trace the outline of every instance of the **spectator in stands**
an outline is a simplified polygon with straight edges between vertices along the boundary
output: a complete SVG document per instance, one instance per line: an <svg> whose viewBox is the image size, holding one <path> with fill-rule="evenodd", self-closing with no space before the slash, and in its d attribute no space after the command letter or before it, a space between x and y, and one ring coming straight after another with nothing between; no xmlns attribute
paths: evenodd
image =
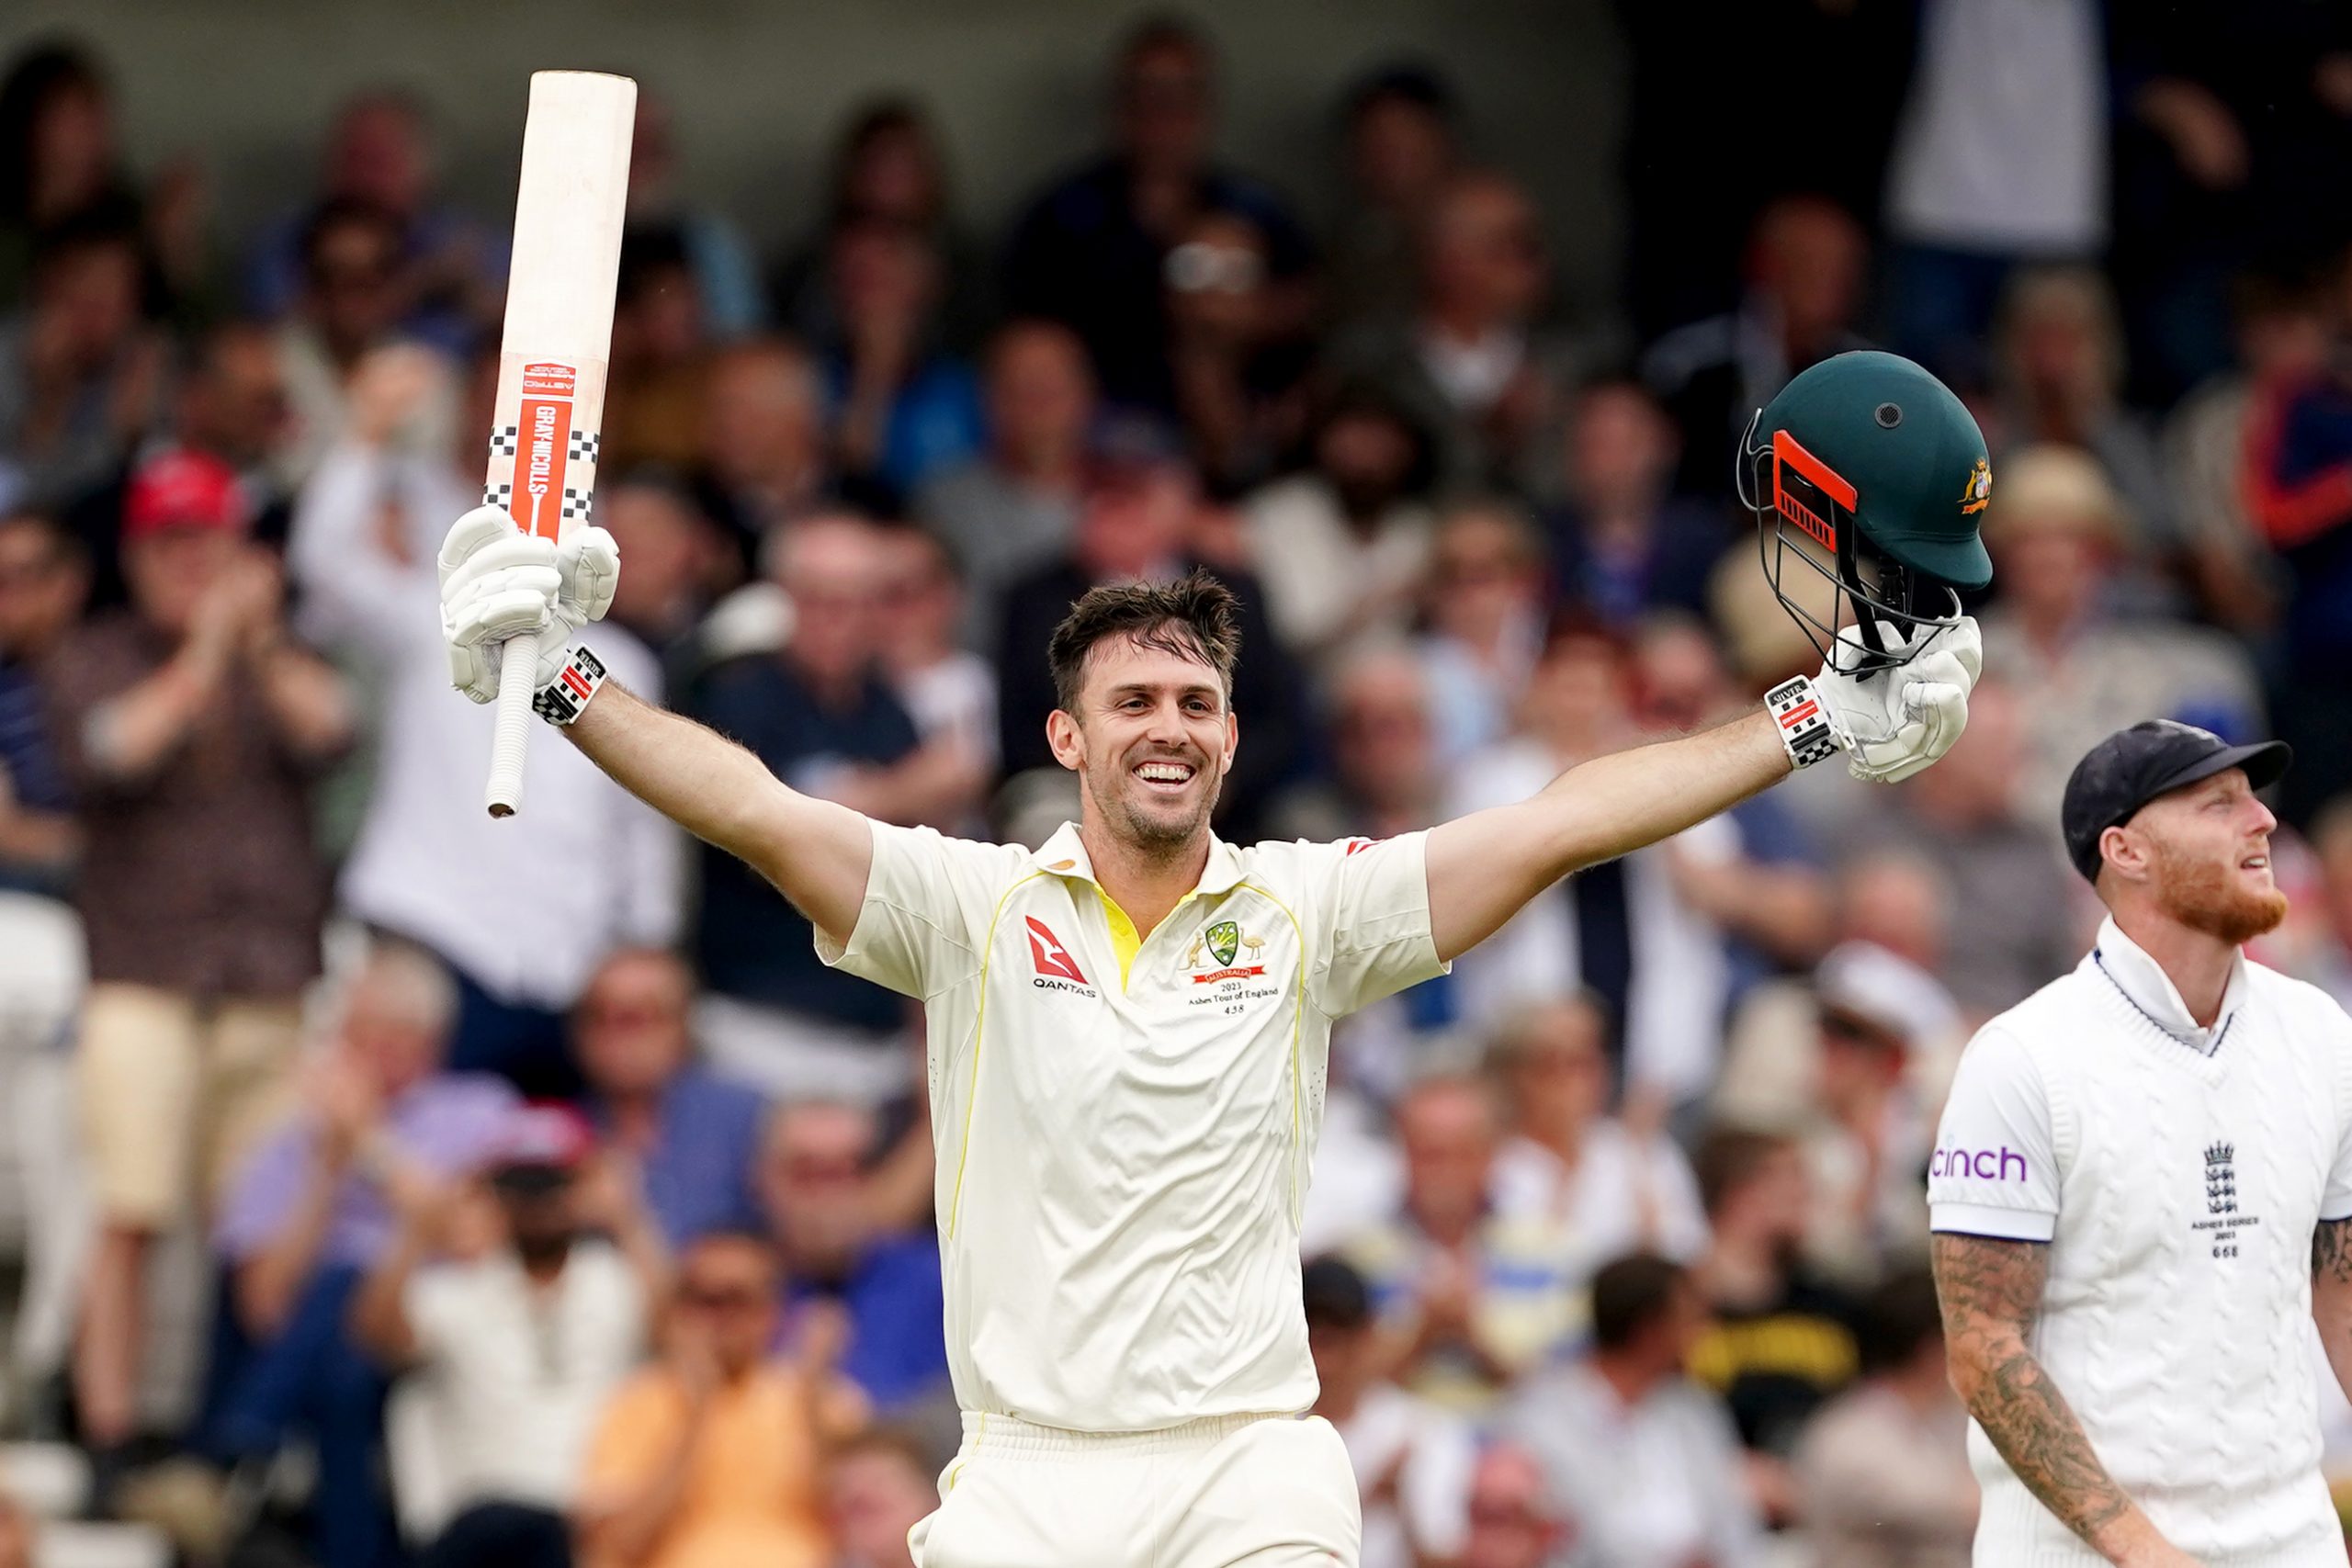
<svg viewBox="0 0 2352 1568"><path fill-rule="evenodd" d="M1011 585L1063 554L1074 537L1097 397L1084 346L1070 330L1057 322L1035 319L1010 322L991 339L982 368L987 445L982 454L932 477L914 496L913 513L952 550L963 570L967 588L967 640L985 648L992 643L1001 621L1002 597Z"/></svg>
<svg viewBox="0 0 2352 1568"><path fill-rule="evenodd" d="M2124 344L2112 290L2098 270L2078 265L2027 269L2015 276L2005 294L1996 346L1996 402L1987 422L1994 427L1994 457L2007 479L2010 453L2049 445L2083 450L2094 459L2119 499L2120 553L2140 608L2168 607L2177 597L2169 581L2154 575L2178 569L2183 544L2177 501L2149 427L2120 402L2125 374Z"/></svg>
<svg viewBox="0 0 2352 1568"><path fill-rule="evenodd" d="M446 972L416 949L386 944L374 949L344 994L336 1039L311 1066L300 1111L243 1161L213 1232L229 1273L229 1310L219 1330L209 1444L224 1460L269 1458L297 1429L307 1433L318 1453L318 1538L324 1568L373 1568L391 1542L391 1518L377 1482L386 1380L352 1337L348 1313L361 1281L394 1243L399 1208L417 1201L417 1190L471 1173L498 1145L516 1101L499 1080L442 1067L457 1000Z"/></svg>
<svg viewBox="0 0 2352 1568"><path fill-rule="evenodd" d="M976 352L991 316L989 260L955 216L941 140L922 107L911 99L885 97L868 104L849 118L833 159L823 226L807 237L781 268L774 290L780 323L808 343L831 349L842 342L842 313L828 276L827 254L831 235L843 225L873 220L913 230L940 260L942 297L936 310L939 346L958 355Z"/></svg>
<svg viewBox="0 0 2352 1568"><path fill-rule="evenodd" d="M1463 164L1458 105L1450 84L1418 63L1396 63L1374 71L1350 88L1340 112L1346 197L1333 225L1328 262L1329 314L1343 328L1399 319L1410 311L1414 291L1414 244L1433 199Z"/></svg>
<svg viewBox="0 0 2352 1568"><path fill-rule="evenodd" d="M91 558L93 607L110 608L123 603L126 594L120 559L120 537L127 491L137 468L164 450L181 449L216 458L235 472L252 516L251 537L282 550L290 529L291 498L280 486L277 464L294 431L285 371L276 337L269 329L251 322L231 321L207 328L182 346L168 405L169 428L156 433L161 441L125 453L110 471L69 501L60 516Z"/></svg>
<svg viewBox="0 0 2352 1568"><path fill-rule="evenodd" d="M625 628L661 658L665 686L675 694L690 685L701 617L708 607L719 558L730 550L715 523L704 513L692 491L667 469L650 468L600 476L594 502L596 521L626 544L629 563L605 619Z"/></svg>
<svg viewBox="0 0 2352 1568"><path fill-rule="evenodd" d="M1279 837L1327 840L1361 836L1376 840L1426 828L1440 820L1444 782L1435 754L1430 688L1422 665L1403 647L1374 643L1362 646L1340 660L1329 674L1328 728L1333 746L1330 777L1286 791L1274 811L1273 829Z"/></svg>
<svg viewBox="0 0 2352 1568"><path fill-rule="evenodd" d="M697 716L742 743L789 784L901 825L950 820L970 799L974 760L949 746L923 744L879 667L878 601L884 567L883 545L872 525L837 513L798 522L781 538L775 576L794 607L792 635L779 651L739 659L707 676L696 697ZM808 925L760 876L729 855L703 852L695 958L708 992L697 1010L696 1032L719 1071L785 1100L829 1094L876 1104L897 1099L911 1086L903 1008L896 998L823 964L812 947Z"/></svg>
<svg viewBox="0 0 2352 1568"><path fill-rule="evenodd" d="M51 733L78 811L85 852L75 894L88 943L91 990L84 1008L76 1071L102 1229L89 1269L76 1364L77 1402L86 1436L103 1450L133 1435L142 1282L152 1239L184 1216L194 1195L209 1203L279 1108L294 1066L300 990L317 974L326 885L308 818L310 783L349 742L351 698L335 672L288 636L276 560L244 541L245 513L225 466L190 452L159 457L134 477L126 505L123 547L132 604L78 627L58 649L49 667Z"/></svg>
<svg viewBox="0 0 2352 1568"><path fill-rule="evenodd" d="M1809 1177L1798 1142L1780 1134L1724 1127L1710 1134L1693 1161L1712 1235L1708 1252L1690 1272L1712 1322L1689 1347L1684 1361L1695 1381L1725 1402L1745 1448L1746 1493L1768 1521L1789 1520L1795 1502L1788 1463L1802 1428L1824 1402L1851 1382L1858 1369L1851 1301L1809 1271L1801 1254L1814 1208Z"/></svg>
<svg viewBox="0 0 2352 1568"><path fill-rule="evenodd" d="M1441 515L1424 587L1427 632L1422 650L1438 725L1440 755L1449 767L1505 736L1544 641L1543 558L1538 536L1521 511L1502 502L1474 502L1455 504Z"/></svg>
<svg viewBox="0 0 2352 1568"><path fill-rule="evenodd" d="M2026 699L2004 678L1972 692L1969 731L1917 789L1889 793L1900 798L1857 802L1845 818L1848 841L1861 854L1897 852L1917 856L1939 874L1952 911L2001 911L2001 919L1954 919L1939 958L1911 951L1912 962L1929 962L1966 1014L1979 1020L1996 1013L2072 967L2082 951L2084 925L2078 890L2051 833L2054 816L2035 818L2020 806L2028 766Z"/></svg>
<svg viewBox="0 0 2352 1568"><path fill-rule="evenodd" d="M2311 942L2293 967L2298 976L2322 987L2341 1005L2352 1006L2352 796L2338 796L2317 812L2310 830L2310 845L2316 865L2319 884L2318 912Z"/></svg>
<svg viewBox="0 0 2352 1568"><path fill-rule="evenodd" d="M1626 858L1587 868L1538 899L1457 965L1457 983L1471 1021L1489 1027L1518 1006L1592 992L1604 1005L1612 1074L1625 1097L1679 1110L1697 1100L1713 1082L1734 976L1724 926L1679 892L1676 861L1734 866L1744 859L1737 829L1719 817ZM1530 798L1569 767L1634 743L1623 646L1589 624L1566 622L1557 629L1528 683L1513 736L1461 764L1447 815Z"/></svg>
<svg viewBox="0 0 2352 1568"><path fill-rule="evenodd" d="M1430 198L1419 239L1418 298L1408 319L1367 330L1331 347L1333 369L1374 380L1434 434L1441 490L1452 493L1486 489L1525 490L1541 476L1537 439L1560 415L1573 372L1568 347L1535 330L1548 285L1545 250L1533 204L1519 183L1493 170L1458 172Z"/></svg>
<svg viewBox="0 0 2352 1568"><path fill-rule="evenodd" d="M825 461L823 393L818 371L804 350L787 339L757 337L720 351L712 358L705 382L697 484L705 508L734 542L744 571L759 558L761 541L772 529L821 508L831 491Z"/></svg>
<svg viewBox="0 0 2352 1568"><path fill-rule="evenodd" d="M1564 1235L1584 1275L1633 1250L1655 1251L1686 1264L1696 1260L1707 1246L1706 1224L1689 1162L1657 1125L1654 1101L1645 1125L1607 1114L1611 1088L1601 1004L1586 993L1530 1006L1508 1015L1495 1034L1487 1061L1510 1115L1510 1131L1496 1157L1491 1201L1498 1215L1541 1221Z"/></svg>
<svg viewBox="0 0 2352 1568"><path fill-rule="evenodd" d="M1711 571L1736 538L1718 509L1670 496L1679 443L1673 427L1651 395L1637 381L1597 380L1577 394L1571 405L1566 448L1566 503L1544 517L1555 590L1562 600L1613 627L1628 630L1649 612L1666 608L1703 615Z"/></svg>
<svg viewBox="0 0 2352 1568"><path fill-rule="evenodd" d="M1016 224L1002 268L1007 304L1016 312L1064 321L1086 342L1106 395L1117 404L1165 408L1163 265L1191 220L1206 212L1233 212L1254 225L1263 239L1272 291L1265 310L1270 337L1283 338L1304 329L1313 302L1306 277L1312 258L1305 235L1277 197L1261 184L1211 161L1216 66L1209 39L1182 21L1159 17L1140 24L1122 43L1113 68L1111 153L1060 179L1035 199Z"/></svg>
<svg viewBox="0 0 2352 1568"><path fill-rule="evenodd" d="M1380 1372L1381 1340L1365 1280L1343 1260L1327 1257L1306 1263L1303 1273L1304 1311L1320 1392L1312 1413L1332 1423L1345 1441L1363 1497L1363 1568L1412 1568L1425 1561L1453 1562L1468 1529L1467 1506L1477 1450L1470 1428L1454 1416L1405 1392Z"/></svg>
<svg viewBox="0 0 2352 1568"><path fill-rule="evenodd" d="M1735 310L1669 331L1643 357L1642 375L1680 433L1677 490L1719 503L1732 497L1736 451L1751 418L1798 373L1836 354L1867 346L1855 331L1869 268L1869 239L1848 209L1818 195L1784 196L1766 208L1751 228L1744 262L1743 295Z"/></svg>
<svg viewBox="0 0 2352 1568"><path fill-rule="evenodd" d="M1610 1262L1592 1283L1592 1348L1589 1358L1535 1377L1521 1390L1505 1424L1510 1435L1538 1456L1544 1479L1572 1519L1579 1559L1616 1568L1758 1568L1766 1557L1758 1519L1741 1484L1739 1446L1721 1404L1683 1374L1706 1324L1706 1303L1685 1268L1653 1254L1636 1253Z"/></svg>
<svg viewBox="0 0 2352 1568"><path fill-rule="evenodd" d="M1168 408L1184 435L1190 451L1213 493L1230 497L1270 475L1278 457L1295 445L1304 425L1306 349L1301 339L1283 336L1277 287L1270 282L1266 238L1248 218L1231 211L1213 210L1198 214L1182 228L1163 266Z"/></svg>
<svg viewBox="0 0 2352 1568"><path fill-rule="evenodd" d="M2029 751L2020 807L2036 824L2054 823L2066 776L2089 745L2123 725L2152 717L2174 717L2233 736L2259 737L2264 725L2259 686L2245 651L2222 634L2165 620L2120 618L2109 594L2130 536L2122 504L2095 459L2077 448L2038 446L2007 457L1983 533L1996 563L2004 598L1983 620L1988 664L2034 696L2028 711Z"/></svg>
<svg viewBox="0 0 2352 1568"><path fill-rule="evenodd" d="M1573 1259L1563 1233L1542 1217L1505 1216L1488 1203L1498 1129L1490 1088L1477 1077L1428 1077L1404 1092L1393 1113L1407 1175L1400 1210L1385 1224L1351 1242L1343 1255L1370 1282L1389 1344L1385 1355L1397 1382L1409 1392L1469 1416L1489 1412L1519 1376L1569 1344L1579 1326Z"/></svg>
<svg viewBox="0 0 2352 1568"><path fill-rule="evenodd" d="M2201 382L2167 416L2162 437L2165 479L2179 515L2200 608L2209 618L2243 637L2256 637L2275 626L2285 594L2283 570L2251 510L2249 423L2257 406L2267 406L2275 389L2301 387L2324 375L2331 344L2325 290L2310 280L2248 273L2234 287L2236 365Z"/></svg>
<svg viewBox="0 0 2352 1568"><path fill-rule="evenodd" d="M668 1258L654 1223L618 1165L595 1160L589 1131L574 1113L549 1105L515 1109L497 1134L481 1172L487 1194L417 1184L400 1193L399 1231L352 1303L355 1336L388 1371L410 1375L419 1417L408 1437L418 1450L393 1458L396 1485L402 1462L424 1466L444 1483L440 1525L421 1560L429 1568L570 1568L569 1513L578 1498L581 1464L603 1406L644 1353L648 1322L667 1291ZM452 1207L487 1199L486 1245L466 1248Z"/></svg>
<svg viewBox="0 0 2352 1568"><path fill-rule="evenodd" d="M682 959L665 948L628 947L613 952L596 967L571 1015L573 1046L588 1089L586 1106L598 1132L640 1182L645 1201L673 1250L712 1230L755 1228L763 1222L756 1177L766 1108L755 1092L715 1077L694 1060L690 1027L694 978Z"/></svg>
<svg viewBox="0 0 2352 1568"><path fill-rule="evenodd" d="M978 379L967 362L942 352L936 319L946 284L946 262L920 228L890 218L868 217L839 221L829 236L826 258L829 288L839 318L835 341L823 349L831 414L833 462L842 483L892 513L914 486L977 452L982 443L982 409Z"/></svg>
<svg viewBox="0 0 2352 1568"><path fill-rule="evenodd" d="M2322 366L2287 367L2257 388L2245 429L2247 496L2252 519L2284 569L2287 591L2277 655L2282 673L2276 682L2273 706L2282 735L2308 762L2278 798L2290 820L2303 821L2320 804L2352 785L2352 702L2335 675L2352 659L2352 378L2342 367L2343 344L2352 337L2352 251L2346 251L2335 265L2335 349Z"/></svg>
<svg viewBox="0 0 2352 1568"><path fill-rule="evenodd" d="M505 264L503 241L436 196L434 150L425 110L420 100L398 89L370 88L355 95L341 107L327 138L317 194L311 203L270 225L250 254L244 282L247 309L269 320L288 314L304 289L311 247L305 234L325 209L346 204L382 211L394 223L395 317L405 333L452 355L466 353L479 333L496 324Z"/></svg>
<svg viewBox="0 0 2352 1568"><path fill-rule="evenodd" d="M1832 1401L1813 1419L1794 1460L1799 1518L1816 1551L1819 1568L1966 1568L1977 1515L1978 1489L1967 1459L1967 1415L1950 1387L1934 1280L1923 1268L1893 1275L1862 1303L1860 1337L1861 1382Z"/></svg>
<svg viewBox="0 0 2352 1568"><path fill-rule="evenodd" d="M0 890L60 894L78 849L72 803L50 728L40 679L44 661L73 629L89 588L86 557L53 519L35 512L0 515Z"/></svg>
<svg viewBox="0 0 2352 1568"><path fill-rule="evenodd" d="M616 945L667 943L679 929L681 840L674 830L565 745L534 748L527 780L534 809L494 823L479 807L479 779L494 711L453 699L435 608L438 545L451 520L476 504L481 479L478 442L456 463L401 449L390 437L429 389L431 374L413 355L398 351L374 355L354 380L352 424L303 491L288 551L288 570L301 591L303 631L379 681L376 767L365 814L337 884L341 908L358 919L433 950L454 973L461 1004L449 1059L458 1069L503 1071L531 1094L567 1094L578 1087L563 1020L601 956ZM661 669L643 643L609 617L597 630L599 658L635 691L661 692ZM624 600L660 600L666 591L652 551L639 558L633 513L624 505L603 517L632 561ZM496 362L486 355L469 379L469 427L486 431Z"/></svg>
<svg viewBox="0 0 2352 1568"><path fill-rule="evenodd" d="M358 415L354 400L362 368L376 349L401 343L413 350L424 389L408 404L400 422L377 440L426 462L453 462L457 454L459 391L450 360L442 352L406 335L401 328L401 233L397 221L379 209L346 200L326 203L301 230L302 291L279 333L279 354L295 430L276 454L277 479L289 489L300 487Z"/></svg>
<svg viewBox="0 0 2352 1568"><path fill-rule="evenodd" d="M0 322L0 457L15 468L24 494L38 504L59 504L98 482L139 444L160 412L167 356L166 340L143 319L140 245L135 231L99 218L85 217L49 231L40 240L25 306Z"/></svg>
<svg viewBox="0 0 2352 1568"><path fill-rule="evenodd" d="M1200 499L1191 470L1138 441L1141 450L1114 450L1099 457L1090 476L1072 547L1066 557L1024 579L1008 593L998 651L1001 747L1006 771L1058 770L1046 739L1046 716L1059 702L1042 652L1072 603L1095 584L1121 581L1168 581L1205 565L1193 537ZM1266 625L1263 592L1249 574L1216 566L1213 570L1238 599L1237 623L1243 646L1251 651L1234 672L1233 708L1251 716L1251 740L1238 750L1216 807L1219 832L1248 841L1277 788L1295 773L1303 756L1301 680Z"/></svg>
<svg viewBox="0 0 2352 1568"><path fill-rule="evenodd" d="M824 1568L827 1557L822 1466L826 1444L858 1424L854 1403L839 1397L829 1363L841 1329L820 1323L802 1337L793 1362L767 1360L777 1321L781 1273L772 1249L758 1236L716 1232L692 1244L682 1257L660 1359L624 1384L605 1407L588 1451L574 1520L582 1568L730 1568L753 1562L775 1568Z"/></svg>
<svg viewBox="0 0 2352 1568"><path fill-rule="evenodd" d="M1554 1568L1555 1551L1573 1546L1577 1538L1576 1526L1552 1496L1539 1462L1521 1446L1507 1441L1487 1444L1477 1459L1467 1505L1469 1523L1459 1568Z"/></svg>
<svg viewBox="0 0 2352 1568"><path fill-rule="evenodd" d="M1942 1053L1955 1056L1962 1036L1959 1010L1936 977L1899 955L1867 942L1850 942L1833 949L1813 973L1815 1024L1812 1111L1800 1134L1815 1199L1806 1247L1809 1259L1825 1273L1855 1289L1867 1287L1898 1261L1914 1260L1925 1250L1926 1221L1924 1177L1939 1097L1920 1092L1941 1085L1926 1064Z"/></svg>
<svg viewBox="0 0 2352 1568"><path fill-rule="evenodd" d="M942 1328L944 1306L937 1240L925 1229L901 1229L878 1213L881 1185L868 1167L878 1152L877 1119L863 1107L811 1099L784 1105L772 1119L762 1159L760 1181L795 1313L813 1303L838 1303L847 1333L838 1356L838 1370L883 1416L904 1417L944 1394L947 1367ZM929 1161L918 1174L927 1194Z"/></svg>
<svg viewBox="0 0 2352 1568"><path fill-rule="evenodd" d="M639 78L628 175L627 219L632 226L668 226L680 236L711 337L721 342L740 338L757 331L764 322L766 308L750 245L735 220L719 209L690 203L680 188L682 164L672 102Z"/></svg>
<svg viewBox="0 0 2352 1568"><path fill-rule="evenodd" d="M73 43L51 42L36 45L12 61L0 85L0 308L12 309L24 301L29 288L36 253L47 232L95 214L129 229L138 222L141 203L119 165L111 95L96 61Z"/></svg>
<svg viewBox="0 0 2352 1568"><path fill-rule="evenodd" d="M1300 472L1261 489L1244 502L1252 559L1264 584L1272 628L1295 658L1329 668L1355 642L1406 634L1429 567L1435 522L1427 499L1433 471L1429 438L1393 402L1367 384L1341 389L1321 409L1307 439L1308 464Z"/></svg>
<svg viewBox="0 0 2352 1568"><path fill-rule="evenodd" d="M879 1427L834 1446L827 1469L827 1513L836 1551L829 1568L915 1568L909 1532L941 1505L930 1452L905 1432Z"/></svg>
<svg viewBox="0 0 2352 1568"><path fill-rule="evenodd" d="M881 655L894 689L923 742L959 750L969 758L969 799L938 825L979 836L981 792L997 774L999 688L995 670L986 659L958 645L957 633L965 617L964 591L952 556L936 536L917 528L900 526L883 531L884 569L880 592Z"/></svg>
<svg viewBox="0 0 2352 1568"><path fill-rule="evenodd" d="M2107 240L2109 206L2109 84L2100 6L2086 0L2043 6L1986 6L1936 0L1921 10L1916 60L1890 157L1883 219L1891 240L1888 321L1893 346L1950 379L1971 380L1983 365L1978 344L2012 270L2023 262L2089 259Z"/></svg>
<svg viewBox="0 0 2352 1568"><path fill-rule="evenodd" d="M599 460L621 470L641 463L684 468L704 448L710 335L690 254L681 228L666 223L632 226L623 235L618 264L611 344L611 379L603 425Z"/></svg>

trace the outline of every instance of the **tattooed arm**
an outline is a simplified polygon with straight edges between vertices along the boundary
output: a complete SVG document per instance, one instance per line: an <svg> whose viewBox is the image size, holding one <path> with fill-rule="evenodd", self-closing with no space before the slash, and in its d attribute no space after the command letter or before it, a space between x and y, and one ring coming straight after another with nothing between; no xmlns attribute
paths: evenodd
<svg viewBox="0 0 2352 1568"><path fill-rule="evenodd" d="M2352 1218L2321 1222L2314 1230L2312 1252L2312 1310L2326 1356L2340 1385L2352 1396Z"/></svg>
<svg viewBox="0 0 2352 1568"><path fill-rule="evenodd" d="M2047 1280L2048 1245L1939 1232L1932 1236L1932 1260L1944 1321L1949 1371L1952 1385L2014 1473L2046 1508L2109 1562L2132 1568L2193 1568L2193 1560L2171 1547L2105 1470L2064 1396L2034 1356L2028 1342Z"/></svg>

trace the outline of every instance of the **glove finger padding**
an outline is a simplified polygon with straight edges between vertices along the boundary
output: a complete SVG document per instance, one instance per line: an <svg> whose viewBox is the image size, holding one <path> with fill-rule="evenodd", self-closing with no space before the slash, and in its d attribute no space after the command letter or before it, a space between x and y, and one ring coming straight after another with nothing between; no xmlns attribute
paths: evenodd
<svg viewBox="0 0 2352 1568"><path fill-rule="evenodd" d="M557 547L556 562L562 583L559 592L562 610L577 614L575 625L602 619L609 608L616 591L620 562L616 541L605 529L594 526L578 529Z"/></svg>
<svg viewBox="0 0 2352 1568"><path fill-rule="evenodd" d="M542 628L550 621L550 585L522 575L520 569L515 575L498 577L477 586L476 590L449 606L444 632L451 646L465 647L498 642Z"/></svg>
<svg viewBox="0 0 2352 1568"><path fill-rule="evenodd" d="M447 585L452 573L486 545L503 536L519 536L520 531L511 516L500 507L485 504L465 513L451 525L436 561L440 582Z"/></svg>
<svg viewBox="0 0 2352 1568"><path fill-rule="evenodd" d="M1914 681L1905 682L1902 696L1903 721L1884 739L1864 740L1849 749L1849 773L1858 779L1879 783L1897 783L1923 771L1942 757L1959 739L1967 723L1967 690L1952 682Z"/></svg>
<svg viewBox="0 0 2352 1568"><path fill-rule="evenodd" d="M475 704L486 704L496 700L501 682L500 650L495 645L464 645L449 644L447 649L452 685Z"/></svg>

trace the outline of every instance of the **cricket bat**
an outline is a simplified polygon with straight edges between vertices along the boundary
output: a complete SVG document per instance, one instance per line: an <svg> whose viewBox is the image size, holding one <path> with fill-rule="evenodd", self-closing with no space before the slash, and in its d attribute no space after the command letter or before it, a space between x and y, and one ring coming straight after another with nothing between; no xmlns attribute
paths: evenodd
<svg viewBox="0 0 2352 1568"><path fill-rule="evenodd" d="M550 71L533 73L522 156L498 382L485 485L485 503L505 507L524 531L556 542L586 519L596 473L637 91L633 80L610 74ZM486 804L492 818L511 817L520 807L539 637L533 634L504 644Z"/></svg>

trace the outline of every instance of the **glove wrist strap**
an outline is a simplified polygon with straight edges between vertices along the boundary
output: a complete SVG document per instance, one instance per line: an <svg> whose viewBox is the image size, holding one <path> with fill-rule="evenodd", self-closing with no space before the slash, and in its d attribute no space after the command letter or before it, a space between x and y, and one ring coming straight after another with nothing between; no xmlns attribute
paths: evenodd
<svg viewBox="0 0 2352 1568"><path fill-rule="evenodd" d="M1775 722L1777 733L1795 769L1801 770L1828 758L1838 749L1822 696L1812 679L1800 674L1770 690L1764 697L1765 705Z"/></svg>
<svg viewBox="0 0 2352 1568"><path fill-rule="evenodd" d="M606 668L585 646L575 648L554 679L538 689L533 699L532 708L539 716L559 727L567 727L574 721L606 678Z"/></svg>

